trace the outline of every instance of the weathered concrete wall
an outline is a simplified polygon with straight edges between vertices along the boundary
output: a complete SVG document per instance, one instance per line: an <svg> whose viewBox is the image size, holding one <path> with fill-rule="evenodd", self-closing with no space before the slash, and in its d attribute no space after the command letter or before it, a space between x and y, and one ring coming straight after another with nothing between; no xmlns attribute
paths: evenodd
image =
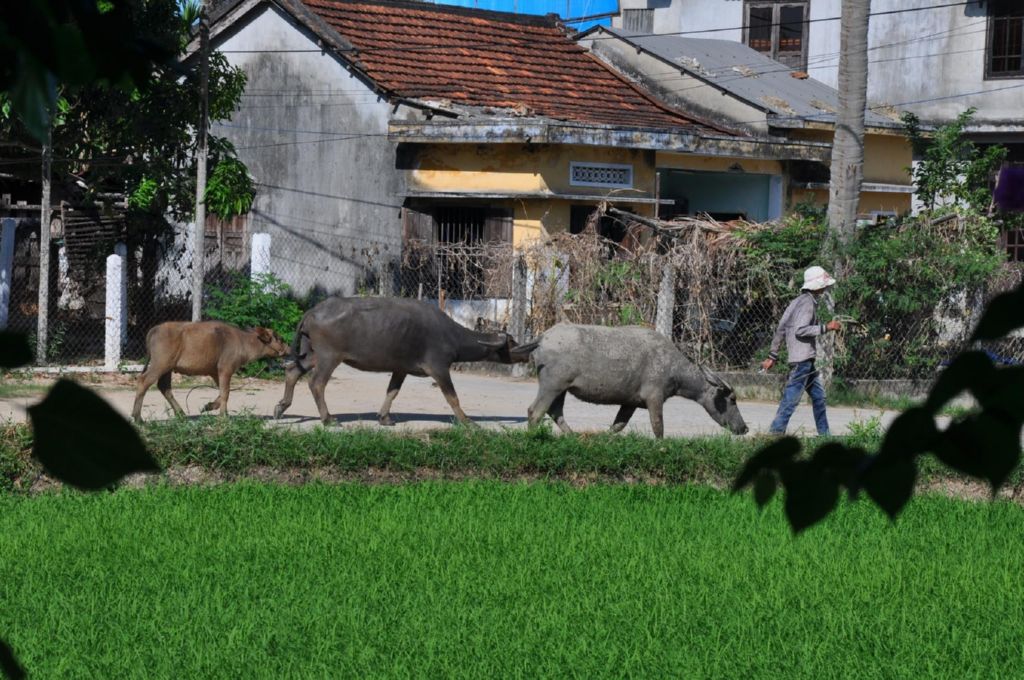
<svg viewBox="0 0 1024 680"><path fill-rule="evenodd" d="M977 107L975 131L995 133L1020 131L1024 126L1020 115L1024 89L1006 87L1022 83L1019 79L985 79L987 12L992 3L976 1L954 6L933 8L936 0L874 0L871 7L868 98L875 102L893 104L917 114L924 120L938 122L951 120L968 107ZM655 33L686 31L688 35L742 41L742 31L734 28L744 24L744 3L738 0L622 0L622 8L650 7L655 9ZM840 47L840 21L827 19L840 16L842 0L814 0L809 3L808 72L814 78L836 88ZM882 14L887 11L932 7L923 11ZM701 31L725 27L732 30L693 34L689 31Z"/></svg>
<svg viewBox="0 0 1024 680"><path fill-rule="evenodd" d="M230 138L259 185L250 223L251 232L268 232L272 238L272 272L302 293L315 289L352 294L364 275L364 251L370 250L376 258L399 256L401 248L400 208L404 194L403 176L395 167L395 144L387 140L387 123L392 110L361 81L351 76L336 57L317 51L316 40L277 10L265 7L213 46L224 51L230 63L243 67L249 78L241 107L229 123L212 126L211 133Z"/></svg>
<svg viewBox="0 0 1024 680"><path fill-rule="evenodd" d="M686 31L689 37L710 38L738 41L742 40L743 0L639 0L620 0L620 10L654 8L654 33L670 33ZM612 27L623 28L621 15L612 19ZM725 28L729 30L690 34L689 31L698 31Z"/></svg>

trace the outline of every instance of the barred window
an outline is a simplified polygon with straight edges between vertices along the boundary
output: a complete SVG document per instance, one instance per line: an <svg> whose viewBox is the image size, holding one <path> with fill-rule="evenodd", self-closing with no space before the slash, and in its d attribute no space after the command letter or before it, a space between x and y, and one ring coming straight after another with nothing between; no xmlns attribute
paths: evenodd
<svg viewBox="0 0 1024 680"><path fill-rule="evenodd" d="M1003 244L1006 250L1008 261L1013 262L1024 262L1024 229L1011 229L1003 232L1002 237Z"/></svg>
<svg viewBox="0 0 1024 680"><path fill-rule="evenodd" d="M633 184L633 165L584 163L570 162L570 185L577 186L631 188Z"/></svg>
<svg viewBox="0 0 1024 680"><path fill-rule="evenodd" d="M993 78L1020 77L1024 76L1024 8L1010 9L1003 4L992 7L992 13L989 18L988 33L988 47L986 63L986 77Z"/></svg>
<svg viewBox="0 0 1024 680"><path fill-rule="evenodd" d="M801 69L806 68L807 60L806 46L808 37L808 6L806 0L747 0L745 7L744 39L747 45L792 68Z"/></svg>

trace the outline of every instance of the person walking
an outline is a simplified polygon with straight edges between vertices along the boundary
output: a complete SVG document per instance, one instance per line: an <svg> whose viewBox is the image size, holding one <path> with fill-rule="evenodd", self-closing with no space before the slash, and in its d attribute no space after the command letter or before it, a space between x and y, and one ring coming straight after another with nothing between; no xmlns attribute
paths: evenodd
<svg viewBox="0 0 1024 680"><path fill-rule="evenodd" d="M804 392L810 396L818 435L830 435L826 411L826 400L825 391L818 372L815 367L817 337L829 332L838 331L841 327L840 322L834 320L824 324L818 324L816 310L819 297L836 282L821 266L812 266L805 271L801 294L790 303L783 314L772 340L769 356L761 365L764 370L770 370L778 360L778 352L783 339L786 341L789 375L785 385L777 412L768 432L774 434L783 434Z"/></svg>

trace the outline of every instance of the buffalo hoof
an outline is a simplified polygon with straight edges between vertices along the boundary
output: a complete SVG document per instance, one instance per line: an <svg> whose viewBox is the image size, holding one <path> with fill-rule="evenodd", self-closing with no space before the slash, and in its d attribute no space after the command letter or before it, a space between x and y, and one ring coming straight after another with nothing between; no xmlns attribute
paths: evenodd
<svg viewBox="0 0 1024 680"><path fill-rule="evenodd" d="M219 408L219 403L215 402L210 402L205 405L202 410L203 413L211 411Z"/></svg>
<svg viewBox="0 0 1024 680"><path fill-rule="evenodd" d="M393 427L395 424L394 420L388 414L387 416L379 417L378 421L381 426L389 427Z"/></svg>
<svg viewBox="0 0 1024 680"><path fill-rule="evenodd" d="M287 407L279 403L275 406L274 413L274 419L280 419L283 415Z"/></svg>

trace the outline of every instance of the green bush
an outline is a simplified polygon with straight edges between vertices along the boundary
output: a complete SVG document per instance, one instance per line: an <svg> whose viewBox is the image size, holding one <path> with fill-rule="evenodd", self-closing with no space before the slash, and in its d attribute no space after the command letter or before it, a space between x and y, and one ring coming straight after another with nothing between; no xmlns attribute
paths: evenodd
<svg viewBox="0 0 1024 680"><path fill-rule="evenodd" d="M251 279L243 275L236 275L225 287L213 287L210 291L205 314L210 319L225 321L243 328L262 326L276 331L287 343L291 343L298 323L304 311L291 296L291 287L271 274L261 274ZM241 375L252 375L262 369L247 368L240 371Z"/></svg>

